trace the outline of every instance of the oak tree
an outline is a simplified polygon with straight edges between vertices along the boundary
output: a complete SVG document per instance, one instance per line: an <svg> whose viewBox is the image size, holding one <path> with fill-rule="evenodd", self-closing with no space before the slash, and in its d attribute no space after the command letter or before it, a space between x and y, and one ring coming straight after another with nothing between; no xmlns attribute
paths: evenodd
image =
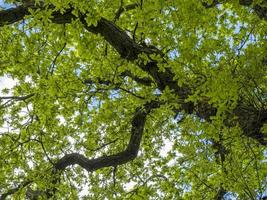
<svg viewBox="0 0 267 200"><path fill-rule="evenodd" d="M188 0L51 0L6 0L1 4L0 15L0 76L13 79L16 83L12 88L2 88L0 100L0 199L219 199L263 199L267 188L267 164L266 160L267 132L267 95L266 22L267 4L266 0Z"/></svg>

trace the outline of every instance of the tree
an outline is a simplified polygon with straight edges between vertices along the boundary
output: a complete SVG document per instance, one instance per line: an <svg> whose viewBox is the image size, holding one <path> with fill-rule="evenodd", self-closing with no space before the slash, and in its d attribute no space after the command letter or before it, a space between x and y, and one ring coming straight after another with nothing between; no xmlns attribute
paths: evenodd
<svg viewBox="0 0 267 200"><path fill-rule="evenodd" d="M0 123L2 127L0 138L0 167L0 199L12 198L17 199L215 199L255 199L264 198L267 175L266 149L267 143L267 122L266 23L266 1L255 0L225 1L184 0L166 1L142 0L138 1L128 0L61 1L57 0L39 1L9 1L11 8L0 9L0 40L1 48L0 75L10 77L18 83L12 88L3 90L0 99ZM171 150L162 155L161 151L167 140ZM81 198L82 189L87 189L87 194Z"/></svg>

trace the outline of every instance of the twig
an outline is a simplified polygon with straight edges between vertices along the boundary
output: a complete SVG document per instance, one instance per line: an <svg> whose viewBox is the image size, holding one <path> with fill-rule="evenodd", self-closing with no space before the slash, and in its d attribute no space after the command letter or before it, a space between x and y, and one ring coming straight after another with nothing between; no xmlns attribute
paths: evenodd
<svg viewBox="0 0 267 200"><path fill-rule="evenodd" d="M126 11L132 10L138 7L139 6L141 5L138 3L134 3L132 4L131 4L124 6L121 4L121 5L117 11L114 18L113 22L115 23L120 17L123 12Z"/></svg>
<svg viewBox="0 0 267 200"><path fill-rule="evenodd" d="M53 74L56 62L58 58L61 54L66 46L67 43L65 42L63 46L57 54L53 60L51 65L50 66L48 71L49 73L50 71L51 76ZM48 73L47 74L46 77L48 77Z"/></svg>
<svg viewBox="0 0 267 200"><path fill-rule="evenodd" d="M28 94L30 95L22 96L12 96L0 97L0 100L25 100L35 95L33 94Z"/></svg>
<svg viewBox="0 0 267 200"><path fill-rule="evenodd" d="M136 31L138 27L138 23L137 21L133 32L133 41L136 42Z"/></svg>
<svg viewBox="0 0 267 200"><path fill-rule="evenodd" d="M87 148L86 149L90 151L97 151L111 144L115 143L118 139L117 137L116 139L104 144L99 147L95 149L91 149Z"/></svg>
<svg viewBox="0 0 267 200"><path fill-rule="evenodd" d="M8 196L13 194L20 190L22 188L23 188L32 183L32 181L27 181L25 182L18 185L18 186L8 190L6 193L4 193L0 196L0 200L5 200Z"/></svg>

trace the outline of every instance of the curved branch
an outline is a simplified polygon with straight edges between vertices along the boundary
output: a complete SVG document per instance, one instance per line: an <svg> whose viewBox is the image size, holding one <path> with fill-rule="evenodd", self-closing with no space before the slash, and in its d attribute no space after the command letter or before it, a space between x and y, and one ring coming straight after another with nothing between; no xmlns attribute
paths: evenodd
<svg viewBox="0 0 267 200"><path fill-rule="evenodd" d="M55 163L52 170L52 177L51 182L54 186L60 181L58 175L64 170L68 167L74 165L78 165L89 172L91 172L102 168L111 166L115 167L126 163L136 158L139 150L142 137L147 116L153 109L160 107L160 102L155 101L151 101L139 107L135 109L134 115L131 122L131 136L127 147L124 151L108 156L104 156L94 159L90 159L78 153L74 153L68 154L64 156ZM40 191L38 190L30 193L34 195L39 196L44 194L48 199L54 195L57 190L56 186L51 188L44 191Z"/></svg>
<svg viewBox="0 0 267 200"><path fill-rule="evenodd" d="M147 103L142 107L137 108L132 119L131 126L132 124L131 132L131 136L127 148L123 151L119 153L113 155L100 157L95 159L89 159L82 155L77 153L68 154L63 157L57 161L54 167L55 171L61 171L70 166L76 164L90 172L94 171L101 168L120 165L124 164L132 160L137 156L141 141L146 120L147 115L149 114L151 110L159 107L161 103L154 101L150 101L152 102Z"/></svg>

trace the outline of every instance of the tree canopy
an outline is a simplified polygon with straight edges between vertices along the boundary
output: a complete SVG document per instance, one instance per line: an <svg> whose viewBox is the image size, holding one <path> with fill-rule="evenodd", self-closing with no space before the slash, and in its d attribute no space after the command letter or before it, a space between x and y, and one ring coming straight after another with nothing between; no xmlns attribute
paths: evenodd
<svg viewBox="0 0 267 200"><path fill-rule="evenodd" d="M0 174L0 199L209 199L263 199L267 188L267 51L266 40L267 4L266 0L115 0L22 0L18 1L6 0L0 9L0 76L12 79L17 83L11 88L4 88L0 93Z"/></svg>

